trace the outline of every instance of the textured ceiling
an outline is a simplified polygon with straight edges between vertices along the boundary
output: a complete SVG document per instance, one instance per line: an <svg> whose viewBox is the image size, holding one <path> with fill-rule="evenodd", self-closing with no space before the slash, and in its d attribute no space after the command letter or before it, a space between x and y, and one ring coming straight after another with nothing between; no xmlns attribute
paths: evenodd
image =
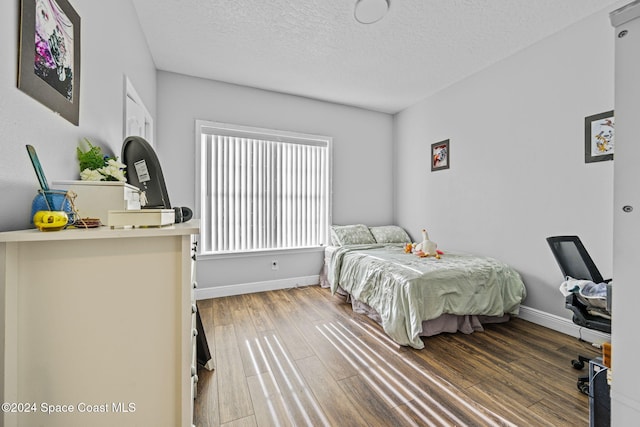
<svg viewBox="0 0 640 427"><path fill-rule="evenodd" d="M392 0L388 14L380 21L371 25L358 24L353 15L354 0L133 0L157 68L162 70L319 99L390 113L395 113L456 82L596 12L615 4L620 0Z"/></svg>

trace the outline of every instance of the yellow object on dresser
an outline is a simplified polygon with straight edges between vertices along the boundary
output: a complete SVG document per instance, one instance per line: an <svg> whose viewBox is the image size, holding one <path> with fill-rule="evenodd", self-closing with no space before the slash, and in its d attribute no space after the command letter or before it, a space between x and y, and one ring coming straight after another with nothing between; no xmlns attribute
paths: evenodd
<svg viewBox="0 0 640 427"><path fill-rule="evenodd" d="M68 221L68 216L66 212L62 211L38 211L34 214L33 221L35 227L41 231L58 231L63 229L67 225Z"/></svg>

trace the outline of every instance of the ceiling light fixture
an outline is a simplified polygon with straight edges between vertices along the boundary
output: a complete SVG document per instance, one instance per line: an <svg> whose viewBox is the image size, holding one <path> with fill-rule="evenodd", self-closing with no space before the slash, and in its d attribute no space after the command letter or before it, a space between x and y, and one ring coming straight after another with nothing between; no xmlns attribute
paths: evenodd
<svg viewBox="0 0 640 427"><path fill-rule="evenodd" d="M356 0L354 12L354 17L359 23L366 24L372 24L382 19L386 14L389 8L389 0Z"/></svg>

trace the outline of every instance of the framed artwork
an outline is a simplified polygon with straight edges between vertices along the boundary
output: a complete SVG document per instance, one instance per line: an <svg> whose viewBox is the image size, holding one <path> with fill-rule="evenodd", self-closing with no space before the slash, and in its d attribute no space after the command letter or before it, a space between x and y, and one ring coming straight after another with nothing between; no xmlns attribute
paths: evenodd
<svg viewBox="0 0 640 427"><path fill-rule="evenodd" d="M435 171L444 169L448 169L450 165L450 148L449 139L443 141L431 144L431 171Z"/></svg>
<svg viewBox="0 0 640 427"><path fill-rule="evenodd" d="M23 0L21 5L20 24L20 37L18 79L18 88L77 126L79 121L80 81L80 17L67 0Z"/></svg>
<svg viewBox="0 0 640 427"><path fill-rule="evenodd" d="M585 163L597 162L600 161L613 160L614 154L614 110L594 115L585 118Z"/></svg>

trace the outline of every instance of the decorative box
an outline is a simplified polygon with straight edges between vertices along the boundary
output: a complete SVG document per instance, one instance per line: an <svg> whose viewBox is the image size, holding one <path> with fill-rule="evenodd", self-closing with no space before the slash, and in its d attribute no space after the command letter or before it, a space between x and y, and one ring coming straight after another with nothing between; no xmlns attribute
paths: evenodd
<svg viewBox="0 0 640 427"><path fill-rule="evenodd" d="M141 209L137 210L110 210L108 213L108 219L106 225L112 228L133 227L159 227L174 224L175 220L175 211L172 209Z"/></svg>
<svg viewBox="0 0 640 427"><path fill-rule="evenodd" d="M140 198L140 190L136 187L124 182L116 181L53 181L52 188L74 192L77 196L75 200L75 206L81 218L99 218L104 226L108 223L108 210L137 210L141 209Z"/></svg>

